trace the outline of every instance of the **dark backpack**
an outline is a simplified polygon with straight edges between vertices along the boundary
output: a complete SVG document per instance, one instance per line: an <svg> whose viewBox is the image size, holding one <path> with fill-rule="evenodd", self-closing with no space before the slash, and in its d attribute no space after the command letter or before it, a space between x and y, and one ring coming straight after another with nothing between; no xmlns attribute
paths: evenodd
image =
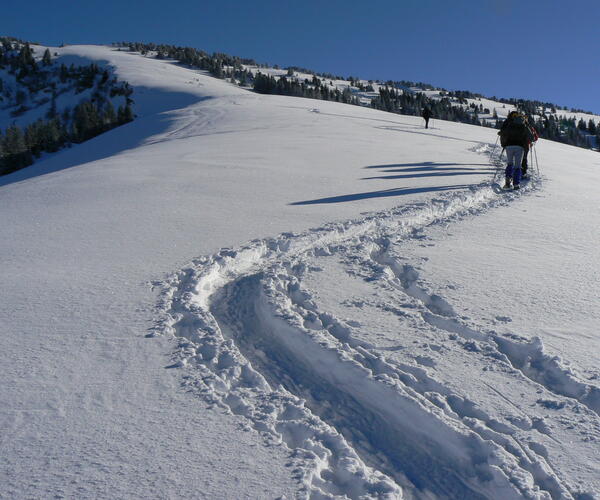
<svg viewBox="0 0 600 500"><path fill-rule="evenodd" d="M501 145L503 147L510 145L519 145L524 146L528 143L529 135L523 116L518 116L507 119L506 125L502 129L500 133Z"/></svg>

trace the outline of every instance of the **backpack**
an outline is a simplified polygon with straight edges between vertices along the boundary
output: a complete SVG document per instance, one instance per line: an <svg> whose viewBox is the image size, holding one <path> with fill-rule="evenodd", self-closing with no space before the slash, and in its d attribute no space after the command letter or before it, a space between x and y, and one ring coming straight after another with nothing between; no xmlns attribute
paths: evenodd
<svg viewBox="0 0 600 500"><path fill-rule="evenodd" d="M502 148L511 145L520 145L525 146L529 141L530 134L525 123L525 118L521 115L508 118L500 133L501 144Z"/></svg>

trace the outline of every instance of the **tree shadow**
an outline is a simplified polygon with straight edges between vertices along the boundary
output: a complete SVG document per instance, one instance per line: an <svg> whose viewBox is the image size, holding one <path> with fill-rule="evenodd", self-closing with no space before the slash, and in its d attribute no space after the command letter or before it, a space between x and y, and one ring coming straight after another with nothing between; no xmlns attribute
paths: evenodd
<svg viewBox="0 0 600 500"><path fill-rule="evenodd" d="M344 195L294 202L288 204L293 206L336 203L341 203L361 200L366 199L408 195L413 194L432 192L448 191L466 189L471 185L463 184L457 185L435 186L415 188L397 188Z"/></svg>
<svg viewBox="0 0 600 500"><path fill-rule="evenodd" d="M166 132L176 119L175 113L180 109L210 98L181 92L164 91L154 88L135 86L136 105L141 100L141 109L152 110L144 116L137 117L134 121L110 130L85 142L61 150L55 153L47 153L39 159L32 165L0 177L0 187L32 178L60 171L75 166L100 160L149 143L150 138Z"/></svg>

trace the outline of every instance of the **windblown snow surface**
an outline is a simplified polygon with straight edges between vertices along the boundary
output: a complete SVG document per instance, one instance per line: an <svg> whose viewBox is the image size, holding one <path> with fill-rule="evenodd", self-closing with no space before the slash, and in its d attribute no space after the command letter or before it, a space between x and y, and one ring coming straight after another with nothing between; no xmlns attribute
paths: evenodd
<svg viewBox="0 0 600 500"><path fill-rule="evenodd" d="M103 47L78 46L53 49L65 57L108 64L135 88L136 121L0 179L2 296L1 317L0 497L5 498L231 498L600 499L600 296L599 221L600 154L541 140L536 148L539 170L520 192L501 192L495 130L439 121L426 131L420 119L335 103L255 94L177 65Z"/></svg>

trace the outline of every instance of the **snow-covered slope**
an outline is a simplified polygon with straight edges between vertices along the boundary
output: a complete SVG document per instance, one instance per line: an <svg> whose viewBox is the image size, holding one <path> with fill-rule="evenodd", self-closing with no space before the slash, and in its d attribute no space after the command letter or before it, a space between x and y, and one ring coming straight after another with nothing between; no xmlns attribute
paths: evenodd
<svg viewBox="0 0 600 500"><path fill-rule="evenodd" d="M400 91L414 94L421 93L435 101L443 98L448 99L452 106L461 108L473 115L476 108L477 118L485 125L496 127L498 121L504 120L510 112L518 108L514 105L505 103L485 97L467 98L461 99L442 89L432 90L425 90L421 87L400 86L396 83L395 88ZM322 84L331 90L349 90L352 96L357 97L361 105L370 106L373 99L379 97L379 89L388 87L387 83L362 80L347 80L322 77L318 77ZM534 117L536 119L553 115L554 119L573 119L577 123L582 119L587 126L590 120L596 124L600 124L600 116L594 114L582 112L576 112L566 109L550 107L540 108ZM284 77L290 80L311 84L314 75L295 71L290 75L287 70L269 67L249 66L243 67L255 75L260 72L278 79ZM360 90L372 86L372 91ZM591 138L595 134L588 134Z"/></svg>
<svg viewBox="0 0 600 500"><path fill-rule="evenodd" d="M135 88L137 120L0 180L2 300L0 304L2 386L0 496L10 498L335 498L594 498L600 495L598 444L600 438L598 340L597 192L600 161L589 151L543 142L537 147L542 178L532 181L519 193L499 193L492 184L498 164L494 130L438 121L427 131L419 119L334 103L254 94L177 65L103 47L78 46L51 50L112 65L117 75Z"/></svg>

